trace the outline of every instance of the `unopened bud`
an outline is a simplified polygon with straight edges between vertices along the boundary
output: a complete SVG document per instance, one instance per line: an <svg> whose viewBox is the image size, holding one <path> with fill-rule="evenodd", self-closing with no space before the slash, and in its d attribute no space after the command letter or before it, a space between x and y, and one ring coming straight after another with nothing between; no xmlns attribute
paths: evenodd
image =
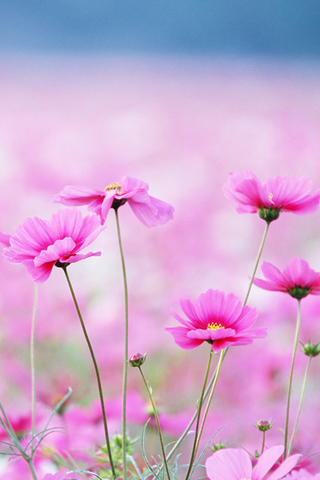
<svg viewBox="0 0 320 480"><path fill-rule="evenodd" d="M314 357L319 355L320 353L320 349L318 346L320 342L316 344L315 345L311 344L310 339L306 345L303 345L302 343L304 353L308 356L310 357Z"/></svg>
<svg viewBox="0 0 320 480"><path fill-rule="evenodd" d="M213 444L212 449L213 452L220 450L225 449L227 444L225 442L225 444L220 441L219 440L219 444Z"/></svg>
<svg viewBox="0 0 320 480"><path fill-rule="evenodd" d="M129 364L133 367L139 367L144 363L146 359L147 353L146 353L143 355L139 353L132 355L129 359Z"/></svg>
<svg viewBox="0 0 320 480"><path fill-rule="evenodd" d="M274 424L267 421L263 421L261 420L257 422L256 421L256 426L258 430L263 432L268 431L272 426Z"/></svg>

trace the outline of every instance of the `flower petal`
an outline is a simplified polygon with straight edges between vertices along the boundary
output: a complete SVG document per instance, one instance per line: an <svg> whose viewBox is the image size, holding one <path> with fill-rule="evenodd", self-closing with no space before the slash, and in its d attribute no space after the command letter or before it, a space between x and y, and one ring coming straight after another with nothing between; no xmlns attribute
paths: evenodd
<svg viewBox="0 0 320 480"><path fill-rule="evenodd" d="M232 480L249 479L251 478L252 468L250 457L244 450L238 449L224 449L216 451L206 462L206 471L210 480Z"/></svg>

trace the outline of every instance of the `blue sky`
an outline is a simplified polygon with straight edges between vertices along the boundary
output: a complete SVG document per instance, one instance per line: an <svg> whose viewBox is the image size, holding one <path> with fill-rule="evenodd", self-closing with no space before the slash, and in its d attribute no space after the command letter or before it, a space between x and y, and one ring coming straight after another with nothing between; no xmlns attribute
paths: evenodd
<svg viewBox="0 0 320 480"><path fill-rule="evenodd" d="M320 52L320 0L50 0L0 0L0 52L42 52L133 53L241 55L259 55L299 57L318 57Z"/></svg>

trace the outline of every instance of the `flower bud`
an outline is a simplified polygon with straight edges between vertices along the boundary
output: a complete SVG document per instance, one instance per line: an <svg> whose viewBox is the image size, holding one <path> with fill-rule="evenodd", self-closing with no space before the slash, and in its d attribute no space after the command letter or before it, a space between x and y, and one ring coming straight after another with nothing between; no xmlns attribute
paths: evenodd
<svg viewBox="0 0 320 480"><path fill-rule="evenodd" d="M144 363L146 359L147 353L146 353L143 355L139 353L132 355L129 359L129 364L133 367L139 367Z"/></svg>
<svg viewBox="0 0 320 480"><path fill-rule="evenodd" d="M267 421L263 421L261 420L257 422L256 421L256 426L258 430L263 432L267 431L272 428L273 423Z"/></svg>
<svg viewBox="0 0 320 480"><path fill-rule="evenodd" d="M320 353L320 349L318 346L320 342L319 342L316 344L315 345L311 344L310 339L306 345L303 345L302 343L303 349L303 351L307 356L312 357L318 356Z"/></svg>
<svg viewBox="0 0 320 480"><path fill-rule="evenodd" d="M225 449L227 444L225 443L221 443L223 442L219 441L219 444L213 444L212 451L215 452L222 449Z"/></svg>

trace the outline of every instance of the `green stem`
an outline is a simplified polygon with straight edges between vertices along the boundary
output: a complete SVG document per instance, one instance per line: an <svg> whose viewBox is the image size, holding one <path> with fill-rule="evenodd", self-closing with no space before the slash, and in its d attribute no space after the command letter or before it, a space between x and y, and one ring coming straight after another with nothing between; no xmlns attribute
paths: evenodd
<svg viewBox="0 0 320 480"><path fill-rule="evenodd" d="M67 264L60 264L65 274L69 287L75 306L81 325L87 344L89 349L95 372L97 381L102 413L105 435L106 442L110 465L112 471L113 477L116 480L117 478L113 462L108 432L106 415L103 395L101 381L98 367L92 346L84 323L79 307L67 270Z"/></svg>
<svg viewBox="0 0 320 480"><path fill-rule="evenodd" d="M265 443L266 431L262 431L263 437L262 442L262 446L260 455L262 455L264 451L265 445Z"/></svg>
<svg viewBox="0 0 320 480"><path fill-rule="evenodd" d="M37 310L38 292L38 284L35 284L34 297L34 304L33 309L31 330L30 347L30 354L31 376L31 391L32 399L31 397L32 413L32 421L31 442L31 458L33 458L35 452L34 447L35 425L35 346L34 348L35 340L35 327Z"/></svg>
<svg viewBox="0 0 320 480"><path fill-rule="evenodd" d="M152 406L157 425L157 428L162 452L164 463L166 470L168 478L170 480L170 475L166 457L163 440L157 411L153 398L151 390L146 379L142 370L141 366L138 367L142 377L150 399Z"/></svg>
<svg viewBox="0 0 320 480"><path fill-rule="evenodd" d="M301 393L299 406L297 415L292 435L288 450L288 455L290 455L292 448L294 439L296 432L299 419L302 407L305 391L307 379L308 374L311 362L311 361L313 357L310 355L306 370L304 377Z"/></svg>
<svg viewBox="0 0 320 480"><path fill-rule="evenodd" d="M186 480L188 480L193 466L193 462L196 454L196 449L198 438L198 434L200 422L201 412L202 406L204 401L204 397L210 368L213 352L212 348L210 346L210 353L207 366L205 377L200 397L197 407L197 416L196 425L192 450L190 459L189 466L185 479Z"/></svg>
<svg viewBox="0 0 320 480"><path fill-rule="evenodd" d="M301 312L301 301L299 298L298 303L298 311L296 327L293 352L289 377L289 381L287 395L286 416L285 425L284 446L284 450L283 459L285 460L287 456L288 448L288 438L289 418L290 402L292 386L293 372L298 342L300 326Z"/></svg>
<svg viewBox="0 0 320 480"><path fill-rule="evenodd" d="M123 382L123 388L122 411L122 445L123 475L124 480L128 479L127 478L127 470L126 447L126 429L127 431L126 422L126 413L127 393L128 359L128 291L126 271L123 251L121 239L120 228L118 213L118 209L115 209L115 214L119 247L121 260L123 278L124 288L125 319L125 328L124 351L124 357Z"/></svg>
<svg viewBox="0 0 320 480"><path fill-rule="evenodd" d="M251 289L253 282L259 263L261 256L265 243L270 223L266 222L266 227L264 233L259 250L257 256L252 275L250 281L247 293L245 299L243 303L243 306L245 306L248 300L249 294L250 296Z"/></svg>
<svg viewBox="0 0 320 480"><path fill-rule="evenodd" d="M198 437L196 446L195 453L196 454L199 444L203 430L206 419L208 412L212 399L215 389L220 372L222 364L222 362L225 356L225 349L221 351L219 359L213 384L210 393L207 403L206 408L204 413L200 430Z"/></svg>
<svg viewBox="0 0 320 480"><path fill-rule="evenodd" d="M29 467L33 480L38 480L37 477L34 467L32 458L30 456L29 459L27 461Z"/></svg>

